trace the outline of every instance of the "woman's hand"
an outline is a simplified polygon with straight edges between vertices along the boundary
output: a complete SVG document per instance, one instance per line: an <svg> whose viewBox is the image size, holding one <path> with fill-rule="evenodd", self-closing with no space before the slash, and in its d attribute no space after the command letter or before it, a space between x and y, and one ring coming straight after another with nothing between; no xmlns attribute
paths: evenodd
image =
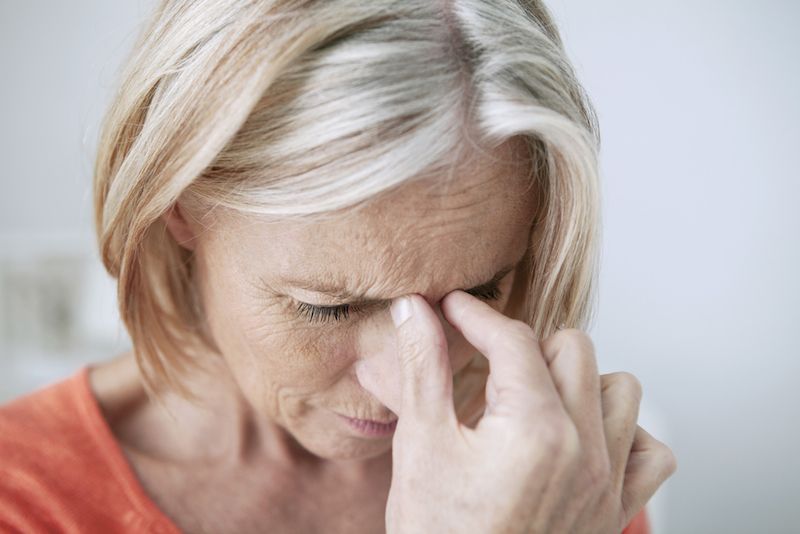
<svg viewBox="0 0 800 534"><path fill-rule="evenodd" d="M487 409L474 430L458 422L452 401L452 374L444 332L435 312L420 295L406 296L411 314L401 318L397 330L402 381L402 396L398 423L393 440L393 473L385 518L388 533L450 532L511 533L586 533L619 534L677 467L670 449L636 425L641 392L638 380L626 372L599 376L590 338L579 330L560 330L540 344L527 324L504 316L479 299L459 290L445 296L441 305L444 316L491 363L486 392ZM399 310L395 301L391 310L394 318Z"/></svg>

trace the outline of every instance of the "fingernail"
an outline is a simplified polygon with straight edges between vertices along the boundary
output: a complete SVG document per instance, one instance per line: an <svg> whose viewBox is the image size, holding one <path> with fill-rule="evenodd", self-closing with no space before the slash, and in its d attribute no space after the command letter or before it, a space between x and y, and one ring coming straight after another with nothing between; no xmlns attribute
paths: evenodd
<svg viewBox="0 0 800 534"><path fill-rule="evenodd" d="M396 327L398 327L408 319L412 314L412 303L409 298L404 296L395 299L392 303L390 310L393 321Z"/></svg>

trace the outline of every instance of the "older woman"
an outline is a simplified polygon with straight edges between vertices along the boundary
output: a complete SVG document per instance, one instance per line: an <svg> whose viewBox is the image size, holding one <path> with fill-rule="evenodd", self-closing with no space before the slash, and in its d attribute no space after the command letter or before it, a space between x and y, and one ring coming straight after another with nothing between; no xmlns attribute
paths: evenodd
<svg viewBox="0 0 800 534"><path fill-rule="evenodd" d="M647 532L644 504L676 467L670 449L636 425L641 390L638 381L626 372L600 376L587 328L595 279L598 234L597 129L594 113L567 60L557 31L545 7L535 0L214 0L165 0L138 41L103 127L95 173L96 222L103 262L117 281L120 310L134 350L11 403L0 410L0 527L27 532L569 532L592 533Z"/></svg>

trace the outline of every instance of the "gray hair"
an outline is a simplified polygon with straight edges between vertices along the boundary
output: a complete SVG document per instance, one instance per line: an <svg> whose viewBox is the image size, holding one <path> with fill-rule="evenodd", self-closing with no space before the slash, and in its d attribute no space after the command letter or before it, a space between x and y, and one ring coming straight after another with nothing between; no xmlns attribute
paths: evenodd
<svg viewBox="0 0 800 534"><path fill-rule="evenodd" d="M191 287L191 255L165 233L162 217L181 198L191 205L226 208L281 219L319 217L353 207L422 174L451 167L465 150L493 148L510 139L523 140L530 156L531 182L540 195L540 207L534 221L527 265L527 299L524 320L543 338L561 326L585 328L591 317L599 241L598 134L595 113L568 60L550 13L538 0L165 0L159 5L134 50L103 125L95 170L95 221L104 265L118 281L120 309L148 384L165 379L188 363L195 343L209 345L198 326L203 314Z"/></svg>

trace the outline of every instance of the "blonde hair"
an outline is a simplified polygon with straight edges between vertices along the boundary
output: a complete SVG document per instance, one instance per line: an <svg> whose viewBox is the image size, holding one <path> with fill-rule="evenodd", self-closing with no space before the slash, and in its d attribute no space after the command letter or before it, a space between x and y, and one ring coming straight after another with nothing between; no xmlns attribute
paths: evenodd
<svg viewBox="0 0 800 534"><path fill-rule="evenodd" d="M594 110L576 78L550 14L539 0L165 0L159 5L138 40L102 126L94 177L96 230L104 266L118 281L119 306L148 388L164 382L182 390L178 378L199 350L214 345L202 328L203 312L192 284L192 257L165 229L163 217L181 197L199 205L216 206L283 219L317 217L354 206L430 170L447 167L467 145L494 147L512 138L523 140L530 154L531 180L540 197L526 263L524 319L541 339L560 327L587 328L592 316L599 241L598 132Z"/></svg>

